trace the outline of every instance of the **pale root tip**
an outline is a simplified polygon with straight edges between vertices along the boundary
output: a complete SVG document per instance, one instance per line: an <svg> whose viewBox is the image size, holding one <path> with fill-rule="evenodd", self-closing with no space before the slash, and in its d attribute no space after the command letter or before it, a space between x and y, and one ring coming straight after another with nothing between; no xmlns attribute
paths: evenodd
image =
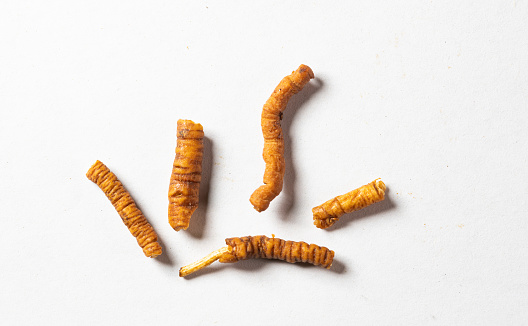
<svg viewBox="0 0 528 326"><path fill-rule="evenodd" d="M211 264L215 261L221 258L221 256L228 252L232 250L228 247L223 247L219 249L212 252L208 255L197 261L191 264L182 267L179 271L179 276L184 277L193 273Z"/></svg>
<svg viewBox="0 0 528 326"><path fill-rule="evenodd" d="M197 270L196 268L190 268L186 266L179 268L179 277L183 277L187 276L191 274Z"/></svg>

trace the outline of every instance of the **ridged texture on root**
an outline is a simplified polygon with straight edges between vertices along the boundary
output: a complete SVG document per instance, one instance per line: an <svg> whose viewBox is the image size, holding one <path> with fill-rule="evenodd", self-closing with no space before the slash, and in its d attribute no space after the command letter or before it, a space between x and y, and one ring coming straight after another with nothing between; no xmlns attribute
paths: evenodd
<svg viewBox="0 0 528 326"><path fill-rule="evenodd" d="M386 187L384 183L379 179L376 180L368 184L343 195L338 196L312 209L314 225L319 228L324 229L333 225L344 214L359 210L384 199Z"/></svg>
<svg viewBox="0 0 528 326"><path fill-rule="evenodd" d="M246 259L257 258L276 259L286 261L292 263L301 262L305 262L326 268L330 268L333 262L334 252L325 247L321 247L314 244L310 244L303 242L286 241L278 238L271 238L262 235L258 236L251 236L231 238L226 239L226 243L229 247L230 251L222 255L219 261L223 263L230 263Z"/></svg>
<svg viewBox="0 0 528 326"><path fill-rule="evenodd" d="M299 68L290 75L283 78L263 107L261 118L261 124L264 140L263 158L266 165L263 180L264 184L254 191L250 198L250 201L256 210L260 212L266 210L269 206L270 202L282 191L285 168L284 153L284 140L280 123L282 113L285 109L290 98L295 94L301 91L306 84L314 77L313 71L307 65L300 65Z"/></svg>
<svg viewBox="0 0 528 326"><path fill-rule="evenodd" d="M198 206L199 198L199 189L201 180L203 149L203 140L204 134L202 124L197 124L190 120L183 120L179 119L177 125L177 145L175 150L176 154L174 160L168 195L169 200L168 213L168 217L169 223L174 230L178 231L182 229L187 229L192 215Z"/></svg>
<svg viewBox="0 0 528 326"><path fill-rule="evenodd" d="M110 201L133 236L136 238L139 245L143 250L145 256L154 258L162 253L162 249L157 240L157 234L141 212L137 207L134 201L128 192L114 174L100 161L97 161L88 171L86 175L89 179L98 185Z"/></svg>

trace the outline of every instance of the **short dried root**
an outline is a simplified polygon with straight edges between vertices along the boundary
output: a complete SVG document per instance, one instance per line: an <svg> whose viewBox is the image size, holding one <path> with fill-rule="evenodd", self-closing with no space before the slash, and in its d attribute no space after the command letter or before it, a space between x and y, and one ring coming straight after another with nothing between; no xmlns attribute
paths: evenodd
<svg viewBox="0 0 528 326"><path fill-rule="evenodd" d="M345 194L335 197L312 209L313 215L313 221L315 226L322 229L326 229L336 223L342 215L356 211L381 201L385 198L385 194L386 186L379 178L370 183Z"/></svg>
<svg viewBox="0 0 528 326"><path fill-rule="evenodd" d="M180 119L177 123L177 145L175 151L175 157L170 181L168 197L169 201L168 212L168 217L169 223L174 230L186 230L189 226L190 220L192 215L198 206L199 200L199 191L201 179L203 150L203 142L204 134L202 125L189 120L184 120Z"/></svg>

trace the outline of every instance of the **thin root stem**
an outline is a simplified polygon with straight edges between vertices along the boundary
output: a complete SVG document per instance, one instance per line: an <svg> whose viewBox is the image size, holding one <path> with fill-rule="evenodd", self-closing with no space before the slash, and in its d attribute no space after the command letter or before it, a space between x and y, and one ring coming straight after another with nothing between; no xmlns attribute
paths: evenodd
<svg viewBox="0 0 528 326"><path fill-rule="evenodd" d="M219 259L222 255L231 251L230 247L224 247L210 253L210 254L199 260L181 268L180 267L179 274L180 277L184 277L193 273L211 264L215 261Z"/></svg>

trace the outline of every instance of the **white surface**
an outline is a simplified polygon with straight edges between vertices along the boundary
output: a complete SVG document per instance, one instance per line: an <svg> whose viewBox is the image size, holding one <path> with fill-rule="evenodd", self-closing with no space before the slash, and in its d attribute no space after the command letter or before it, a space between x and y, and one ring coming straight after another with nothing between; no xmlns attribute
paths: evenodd
<svg viewBox="0 0 528 326"><path fill-rule="evenodd" d="M268 1L260 5L230 1L104 1L1 1L0 6L0 193L2 232L0 238L0 317L7 324L140 324L205 325L244 321L254 324L359 325L405 325L414 324L469 325L526 324L528 320L527 170L528 120L528 1L408 1L404 3L373 1ZM317 78L291 100L283 121L287 142L287 176L283 192L263 214L253 210L247 198L261 183L263 169L260 109L279 81L302 63L311 66ZM224 245L225 237L273 233L278 237L315 243L336 250L336 262L332 270L274 261L256 261L213 265L189 280L177 277L179 268ZM207 137L202 200L188 232L174 232L167 223L167 192L176 141L176 120L183 117L202 123ZM96 159L103 161L124 183L161 238L165 254L158 260L146 259L104 195L84 174ZM311 207L369 182L380 176L389 187L388 198L382 203L344 217L332 230L322 231L312 225Z"/></svg>

